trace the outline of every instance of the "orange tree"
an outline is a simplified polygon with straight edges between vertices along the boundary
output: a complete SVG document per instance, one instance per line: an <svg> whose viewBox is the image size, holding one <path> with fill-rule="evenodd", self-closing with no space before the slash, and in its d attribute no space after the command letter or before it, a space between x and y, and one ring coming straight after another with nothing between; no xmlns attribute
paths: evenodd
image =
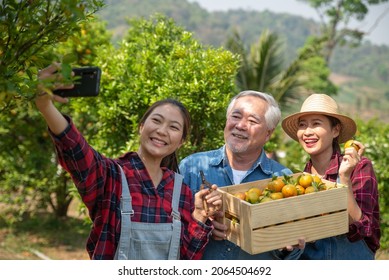
<svg viewBox="0 0 389 280"><path fill-rule="evenodd" d="M52 48L60 42L70 38L79 39L82 25L88 22L94 12L102 5L102 1L13 1L7 0L1 2L0 11L1 15L0 20L0 73L0 130L0 205L6 203L8 207L2 207L2 212L0 216L10 223L14 222L32 209L36 210L41 208L45 209L49 206L57 216L65 216L71 199L69 192L72 188L71 182L55 164L55 154L45 126L36 110L30 102L35 93L37 69L50 63L53 59L57 59Z"/></svg>
<svg viewBox="0 0 389 280"><path fill-rule="evenodd" d="M241 63L236 78L236 83L239 90L244 90L251 89L271 93L280 105L283 106L284 112L293 108L296 99L303 97L312 92L325 92L331 95L337 93L337 89L329 79L330 71L321 53L324 46L323 41L314 37L308 37L303 47L298 50L298 56L292 62L287 64L283 56L283 44L278 34L265 29L262 33L257 43L250 45L249 49L246 48L237 31L227 41L227 48L234 52L239 54L241 58Z"/></svg>
<svg viewBox="0 0 389 280"><path fill-rule="evenodd" d="M140 118L150 104L160 99L171 97L180 100L189 109L192 120L191 134L188 142L180 151L180 157L185 156L190 153L216 147L223 143L223 129L225 121L225 110L228 102L235 90L234 79L238 65L238 58L230 52L222 48L218 49L201 45L191 34L175 24L173 20L159 14L155 14L148 19L132 19L129 23L128 33L118 47L102 48L97 62L103 69L101 94L88 106L79 106L77 111L83 110L93 114L97 114L98 121L93 126L95 130L90 142L100 151L109 156L118 155L128 150L133 150L137 148L138 124Z"/></svg>
<svg viewBox="0 0 389 280"><path fill-rule="evenodd" d="M80 28L79 23L86 20L103 6L103 1L95 0L63 0L59 1L41 0L28 1L4 0L0 4L0 108L0 112L14 108L24 100L32 97L34 93L30 88L34 88L35 77L37 69L47 64L47 59L44 55L45 50L49 47L66 40L77 32Z"/></svg>

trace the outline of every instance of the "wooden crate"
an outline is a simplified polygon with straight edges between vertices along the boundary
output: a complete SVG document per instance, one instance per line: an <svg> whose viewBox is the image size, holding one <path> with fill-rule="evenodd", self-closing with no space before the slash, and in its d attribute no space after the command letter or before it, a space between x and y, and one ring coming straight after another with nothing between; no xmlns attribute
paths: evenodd
<svg viewBox="0 0 389 280"><path fill-rule="evenodd" d="M307 242L338 235L348 232L347 193L347 187L325 180L321 180L328 186L334 187L328 190L286 198L258 204L251 204L234 196L234 194L241 191L245 191L252 187L266 188L267 183L272 179L266 179L232 186L220 187L219 190L223 195L223 207L225 214L223 221L228 226L227 239L241 247L245 251L251 254L256 254L267 251L283 248L288 245L296 245L299 237L304 237ZM295 179L303 173L297 173L292 175Z"/></svg>

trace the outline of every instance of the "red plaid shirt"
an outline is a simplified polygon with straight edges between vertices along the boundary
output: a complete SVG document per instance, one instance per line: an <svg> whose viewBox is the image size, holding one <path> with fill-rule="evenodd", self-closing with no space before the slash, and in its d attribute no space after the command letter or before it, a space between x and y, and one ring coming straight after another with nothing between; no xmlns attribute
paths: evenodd
<svg viewBox="0 0 389 280"><path fill-rule="evenodd" d="M134 214L131 220L135 222L156 223L172 223L171 204L174 182L174 172L164 168L162 181L156 189L153 184L143 163L135 152L128 153L117 159L108 159L94 150L75 127L69 117L70 126L59 136L52 135L61 166L70 173L83 201L89 210L89 216L93 222L93 226L87 242L87 250L91 259L113 259L119 242L121 227L120 199L121 195L121 175L117 165L121 165L126 175L130 189ZM193 196L189 187L183 184L180 197L179 208L182 223L180 259L201 259L203 251L210 235L212 228L209 223L203 224L193 219L191 214L194 208Z"/></svg>
<svg viewBox="0 0 389 280"><path fill-rule="evenodd" d="M354 196L362 212L362 217L360 220L349 225L349 231L347 235L348 238L351 242L361 240L363 239L372 251L375 252L380 248L380 238L381 234L380 229L379 207L377 182L372 163L368 158L362 157L360 162L356 166L351 175L351 179ZM338 177L338 172L343 156L338 152L336 150L332 156L330 164L326 171L324 179L334 182L336 182ZM312 163L310 160L303 171L311 173Z"/></svg>

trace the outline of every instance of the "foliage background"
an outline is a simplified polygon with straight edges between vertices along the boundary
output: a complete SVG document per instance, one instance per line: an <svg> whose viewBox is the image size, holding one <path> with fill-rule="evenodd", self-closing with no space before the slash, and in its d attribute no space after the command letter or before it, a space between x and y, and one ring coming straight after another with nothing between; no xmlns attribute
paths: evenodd
<svg viewBox="0 0 389 280"><path fill-rule="evenodd" d="M106 0L107 6L97 14L107 22L107 27L112 33L114 42L121 39L127 30L127 19L135 16L146 17L156 12L162 13L174 19L178 24L194 34L194 38L198 39L203 44L216 47L225 46L230 36L238 29L241 38L247 47L257 42L262 33L266 30L277 34L283 44L283 56L284 66L290 64L298 55L298 50L303 47L308 36L317 36L321 28L320 23L298 16L280 13L239 10L231 10L224 12L208 12L195 3L190 3L183 0L149 0L145 1L133 0ZM347 45L337 47L330 62L331 80L339 87L339 94L334 98L343 104L343 108L353 117L360 117L364 119L381 118L385 123L389 123L389 112L384 109L389 107L389 46L383 45L375 45L368 41L363 40L355 49ZM299 109L297 103L294 110ZM330 3L340 1L326 1ZM315 1L319 3L325 1Z"/></svg>
<svg viewBox="0 0 389 280"><path fill-rule="evenodd" d="M13 51L2 47L2 74L1 81L0 144L0 221L8 226L17 228L18 223L43 211L49 211L59 217L66 217L69 205L78 196L68 175L57 165L53 147L43 121L30 100L33 96L37 69L55 60L63 60L67 53L75 55L72 65L100 65L103 71L101 93L97 98L72 100L69 105L60 108L63 112L71 115L79 128L92 145L107 156L116 156L128 150L137 149L137 122L150 103L165 97L179 98L189 109L194 122L190 140L180 152L181 158L195 151L214 149L222 145L226 105L231 97L236 93L235 78L239 65L239 58L222 46L232 22L242 29L243 39L258 40L258 26L270 25L273 14L244 13L244 11L209 14L195 5L190 7L186 1L168 0L160 7L157 1L128 1L131 5L120 5L121 1L106 1L110 5L100 14L117 15L115 19L110 18L109 26L115 22L124 20L119 15L123 12L129 16L133 13L152 13L157 7L169 16L156 15L151 18L132 20L122 30L120 38L112 39L110 31L117 30L118 26L107 29L107 25L99 20L91 21L85 15L62 22L56 28L67 35L48 42L43 40L37 53L31 52L31 61L20 63L16 60L4 61ZM385 187L389 182L387 149L389 145L388 134L389 126L386 118L361 118L363 111L368 111L372 117L379 108L384 108L389 96L383 89L387 90L388 74L388 47L381 47L378 57L370 53L378 48L367 43L358 48L363 58L368 52L372 60L364 60L364 65L370 75L361 77L363 71L359 71L359 76L352 71L357 59L351 59L353 51L349 51L339 58L334 60L347 67L339 67L350 75L354 73L357 82L342 84L337 97L358 122L358 139L367 145L366 155L373 161L379 183L383 238L381 244L383 249L389 248L389 189ZM278 152L283 163L292 168L300 169L306 158L301 148L289 140L279 127L268 147ZM303 32L295 43L286 44L285 61L290 62L297 54L297 50L310 33L303 20L281 15L276 30L283 32L282 22L296 25L296 30ZM197 31L193 33L178 24L182 20ZM16 29L9 33L1 33L3 47L5 35L18 35L20 31ZM269 21L258 24L255 20L259 18ZM374 92L380 99L375 103ZM388 110L380 110L381 117ZM131 14L126 8L131 6ZM377 63L375 68L370 63Z"/></svg>

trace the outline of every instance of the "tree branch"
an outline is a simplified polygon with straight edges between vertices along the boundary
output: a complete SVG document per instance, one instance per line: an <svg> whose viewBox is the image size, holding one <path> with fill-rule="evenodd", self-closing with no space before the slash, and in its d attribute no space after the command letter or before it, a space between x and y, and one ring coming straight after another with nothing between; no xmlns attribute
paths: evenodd
<svg viewBox="0 0 389 280"><path fill-rule="evenodd" d="M381 20L388 14L389 14L389 7L387 7L382 13L375 21L370 29L366 32L364 33L367 34L371 34L371 33L378 25Z"/></svg>

